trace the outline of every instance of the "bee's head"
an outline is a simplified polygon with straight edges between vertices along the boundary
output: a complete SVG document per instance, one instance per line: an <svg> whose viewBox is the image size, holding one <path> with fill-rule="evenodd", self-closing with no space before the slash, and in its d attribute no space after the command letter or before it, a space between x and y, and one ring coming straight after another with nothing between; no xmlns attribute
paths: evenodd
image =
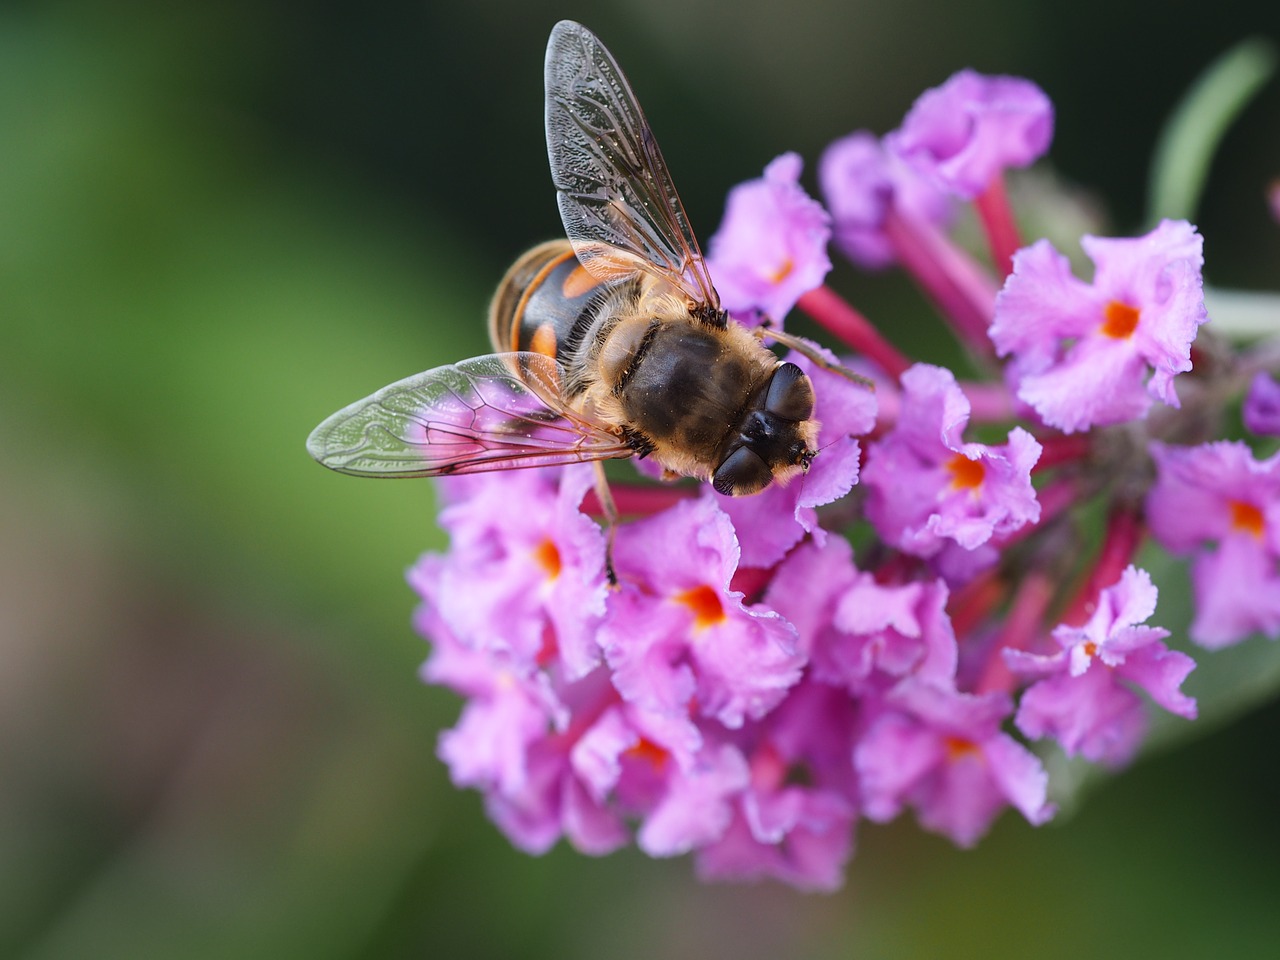
<svg viewBox="0 0 1280 960"><path fill-rule="evenodd" d="M713 488L723 494L736 496L757 493L774 481L785 482L796 473L807 471L816 451L818 424L813 418L814 391L809 377L794 363L784 362L777 365L769 378L753 396L742 418L725 442L720 464L713 473Z"/></svg>

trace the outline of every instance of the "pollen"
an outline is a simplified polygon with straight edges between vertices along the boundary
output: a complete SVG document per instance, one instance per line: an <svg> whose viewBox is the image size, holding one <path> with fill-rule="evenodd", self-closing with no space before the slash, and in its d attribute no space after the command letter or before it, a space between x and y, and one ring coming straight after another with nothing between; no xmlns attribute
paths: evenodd
<svg viewBox="0 0 1280 960"><path fill-rule="evenodd" d="M558 546L549 538L544 538L535 548L533 552L534 559L538 566L542 568L549 580L555 580L560 574L562 567L562 561Z"/></svg>
<svg viewBox="0 0 1280 960"><path fill-rule="evenodd" d="M641 737L636 744L624 751L624 756L639 761L645 761L656 770L660 772L667 762L669 754L664 748L645 737Z"/></svg>
<svg viewBox="0 0 1280 960"><path fill-rule="evenodd" d="M969 739L953 735L944 738L944 745L948 759L953 762L972 757L980 756L978 745Z"/></svg>
<svg viewBox="0 0 1280 960"><path fill-rule="evenodd" d="M1140 311L1136 308L1119 301L1113 300L1106 304L1103 311L1104 321L1099 329L1100 333L1114 339L1127 339L1132 335L1138 324L1140 317Z"/></svg>
<svg viewBox="0 0 1280 960"><path fill-rule="evenodd" d="M776 270L766 276L771 283L778 284L787 279L794 270L795 266L794 262L791 257L786 257Z"/></svg>
<svg viewBox="0 0 1280 960"><path fill-rule="evenodd" d="M952 486L957 489L963 489L976 490L981 487L985 478L985 467L981 459L971 459L964 455L958 453L947 462L946 467L952 477Z"/></svg>
<svg viewBox="0 0 1280 960"><path fill-rule="evenodd" d="M674 599L689 608L694 614L694 628L700 630L719 624L727 618L718 594L708 585L700 585L676 594Z"/></svg>
<svg viewBox="0 0 1280 960"><path fill-rule="evenodd" d="M1261 509L1255 505L1242 501L1235 500L1230 502L1231 516L1231 527L1233 531L1247 533L1258 539L1262 538L1265 525L1265 518Z"/></svg>

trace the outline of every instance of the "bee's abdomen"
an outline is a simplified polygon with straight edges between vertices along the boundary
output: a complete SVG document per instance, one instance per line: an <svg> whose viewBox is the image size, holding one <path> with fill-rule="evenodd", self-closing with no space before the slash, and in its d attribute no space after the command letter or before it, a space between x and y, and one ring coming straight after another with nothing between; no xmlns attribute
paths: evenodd
<svg viewBox="0 0 1280 960"><path fill-rule="evenodd" d="M552 241L534 248L517 260L499 286L490 307L489 324L491 341L496 352L530 351L565 360L584 338L594 322L603 286L580 265L568 241Z"/></svg>

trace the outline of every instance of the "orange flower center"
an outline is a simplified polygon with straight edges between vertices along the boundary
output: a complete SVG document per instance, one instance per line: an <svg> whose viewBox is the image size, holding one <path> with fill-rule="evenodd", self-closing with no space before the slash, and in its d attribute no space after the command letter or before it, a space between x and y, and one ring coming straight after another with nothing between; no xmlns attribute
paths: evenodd
<svg viewBox="0 0 1280 960"><path fill-rule="evenodd" d="M971 460L963 454L957 453L947 462L946 467L952 477L952 486L957 489L977 490L981 486L985 478L985 466L981 460Z"/></svg>
<svg viewBox="0 0 1280 960"><path fill-rule="evenodd" d="M1231 526L1234 531L1247 533L1261 540L1264 531L1265 521L1264 514L1260 508L1252 504L1241 501L1231 501Z"/></svg>
<svg viewBox="0 0 1280 960"><path fill-rule="evenodd" d="M772 283L776 284L780 283L788 277L793 271L795 266L793 260L788 256L777 269L767 277Z"/></svg>
<svg viewBox="0 0 1280 960"><path fill-rule="evenodd" d="M1136 308L1122 302L1113 300L1108 302L1104 308L1104 321L1100 328L1100 332L1104 335L1116 339L1126 339L1132 335L1138 324L1140 317L1140 311Z"/></svg>
<svg viewBox="0 0 1280 960"><path fill-rule="evenodd" d="M956 736L947 736L944 741L945 748L948 759L952 762L974 756L978 756L980 752L977 744L968 739Z"/></svg>
<svg viewBox="0 0 1280 960"><path fill-rule="evenodd" d="M664 748L645 737L641 737L638 742L624 752L624 756L639 761L647 762L656 770L660 771L666 763L669 754Z"/></svg>
<svg viewBox="0 0 1280 960"><path fill-rule="evenodd" d="M674 600L688 607L693 613L695 628L700 630L723 622L727 618L718 594L708 585L700 585L676 594Z"/></svg>
<svg viewBox="0 0 1280 960"><path fill-rule="evenodd" d="M562 567L561 555L556 545L549 537L539 543L533 552L534 561L544 570L549 580L555 580L560 574Z"/></svg>

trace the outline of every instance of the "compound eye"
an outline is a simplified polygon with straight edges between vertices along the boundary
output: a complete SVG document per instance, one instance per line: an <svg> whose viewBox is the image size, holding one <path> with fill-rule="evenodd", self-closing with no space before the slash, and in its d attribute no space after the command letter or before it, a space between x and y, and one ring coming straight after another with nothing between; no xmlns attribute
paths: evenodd
<svg viewBox="0 0 1280 960"><path fill-rule="evenodd" d="M763 490L773 479L772 471L762 458L747 446L741 446L728 456L715 471L712 482L714 489L721 494L732 496L739 496L753 494Z"/></svg>
<svg viewBox="0 0 1280 960"><path fill-rule="evenodd" d="M799 367L792 363L784 362L778 366L773 375L765 399L765 408L768 412L788 421L797 422L808 420L813 414L814 402L814 393L811 381Z"/></svg>

